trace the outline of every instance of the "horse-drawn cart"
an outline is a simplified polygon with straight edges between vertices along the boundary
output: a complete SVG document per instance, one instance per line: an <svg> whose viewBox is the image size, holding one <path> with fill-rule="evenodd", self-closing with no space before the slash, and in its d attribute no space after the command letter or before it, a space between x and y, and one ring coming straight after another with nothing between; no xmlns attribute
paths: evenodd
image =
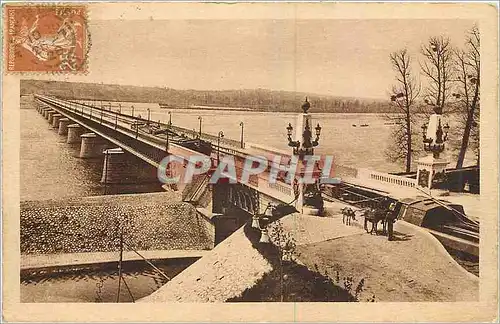
<svg viewBox="0 0 500 324"><path fill-rule="evenodd" d="M395 202L390 203L388 207L387 204L388 200L384 200L377 208L370 208L365 211L363 215L364 217L364 229L369 233L373 233L378 234L378 223L381 222L383 227L383 235L388 234L388 240L393 240L393 225L396 220L398 216L397 207ZM370 231L368 228L368 221L372 224Z"/></svg>

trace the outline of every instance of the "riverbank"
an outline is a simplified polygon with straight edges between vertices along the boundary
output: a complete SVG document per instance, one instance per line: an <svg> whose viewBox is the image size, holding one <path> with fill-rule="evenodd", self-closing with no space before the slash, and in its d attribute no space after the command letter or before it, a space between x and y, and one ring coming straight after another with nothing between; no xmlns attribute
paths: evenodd
<svg viewBox="0 0 500 324"><path fill-rule="evenodd" d="M180 201L179 194L174 192L121 195L113 195L79 198L21 202L20 227L20 240L21 254L45 254L118 251L120 247L120 234L122 232L126 250L208 250L214 247L215 230L212 224L197 212L194 206Z"/></svg>

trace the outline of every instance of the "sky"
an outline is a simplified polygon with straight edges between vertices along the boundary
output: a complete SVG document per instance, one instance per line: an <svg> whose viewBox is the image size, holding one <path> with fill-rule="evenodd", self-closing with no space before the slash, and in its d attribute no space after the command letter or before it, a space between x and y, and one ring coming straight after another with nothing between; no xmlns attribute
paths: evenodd
<svg viewBox="0 0 500 324"><path fill-rule="evenodd" d="M394 51L406 47L412 56L414 73L419 74L420 47L430 36L443 35L449 37L454 46L463 46L466 33L475 23L470 20L316 20L176 20L90 20L91 45L88 75L65 77L69 81L89 82L168 87L178 89L194 89L205 90L265 88L275 90L287 90L341 96L369 98L386 98L395 76L389 61L389 54Z"/></svg>

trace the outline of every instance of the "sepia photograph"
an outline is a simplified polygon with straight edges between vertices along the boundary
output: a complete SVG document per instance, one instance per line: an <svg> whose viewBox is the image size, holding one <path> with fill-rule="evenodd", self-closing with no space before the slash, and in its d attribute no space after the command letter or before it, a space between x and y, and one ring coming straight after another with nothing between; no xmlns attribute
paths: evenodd
<svg viewBox="0 0 500 324"><path fill-rule="evenodd" d="M408 320L494 321L497 317L498 99L497 25L498 8L491 4L452 6L446 15L418 5L393 4L291 4L236 4L221 9L222 4L114 3L22 4L4 4L3 125L3 281L12 320L125 320L225 320L215 313L222 302L237 313L232 321L276 321L281 313L283 321L394 321L384 305ZM162 317L160 311L149 314L143 310L165 305L168 314L198 304L200 310L186 317ZM99 304L109 305L109 311L142 309L129 318L90 311ZM60 314L62 304L81 313ZM351 309L342 315L335 314L336 306ZM429 313L410 309L429 305ZM26 306L34 312L20 314Z"/></svg>

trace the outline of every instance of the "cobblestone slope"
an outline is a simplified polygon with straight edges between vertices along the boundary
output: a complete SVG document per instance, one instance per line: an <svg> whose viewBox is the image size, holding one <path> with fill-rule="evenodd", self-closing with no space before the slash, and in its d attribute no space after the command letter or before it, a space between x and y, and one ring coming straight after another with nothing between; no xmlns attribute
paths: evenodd
<svg viewBox="0 0 500 324"><path fill-rule="evenodd" d="M123 228L123 236L124 240L130 248L142 250L172 250L179 249L186 250L193 249L200 250L213 248L214 240L214 231L206 219L198 213L192 205L178 201L178 195L171 193L157 193L155 194L143 194L93 197L78 199L31 201L21 203L20 229L21 249L22 254L37 254L95 252L117 251L119 247L120 228Z"/></svg>

